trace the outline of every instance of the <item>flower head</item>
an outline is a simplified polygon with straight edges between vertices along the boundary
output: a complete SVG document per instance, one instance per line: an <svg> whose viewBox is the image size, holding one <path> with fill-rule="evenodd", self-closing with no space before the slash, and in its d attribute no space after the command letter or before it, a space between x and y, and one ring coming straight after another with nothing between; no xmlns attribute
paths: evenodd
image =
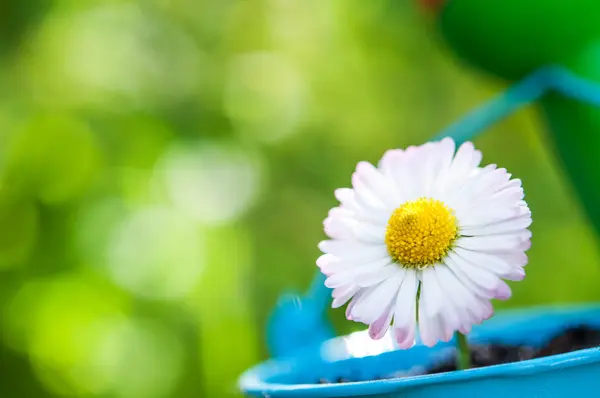
<svg viewBox="0 0 600 398"><path fill-rule="evenodd" d="M512 291L502 279L516 281L523 279L531 235L528 228L532 221L519 179L513 179L505 169L491 165L479 167L483 155L468 141L455 152L455 142L448 137L440 141L386 152L377 168L366 162L359 163L352 177L352 188L337 189L335 194L341 205L332 209L324 223L326 233L330 239L319 243L323 254L316 263L327 277L325 285L333 289L333 307L338 308L350 301L345 312L348 319L369 325L369 335L375 339L383 337L393 323L394 337L400 348L409 348L414 344L417 322L422 342L430 347L438 341L448 341L456 331L466 333L493 314L491 299L508 299Z"/></svg>

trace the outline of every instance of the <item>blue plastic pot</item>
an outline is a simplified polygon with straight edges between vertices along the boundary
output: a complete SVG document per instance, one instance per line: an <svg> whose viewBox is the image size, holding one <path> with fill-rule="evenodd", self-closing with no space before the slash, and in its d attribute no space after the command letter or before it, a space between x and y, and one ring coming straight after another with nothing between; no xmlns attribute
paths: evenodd
<svg viewBox="0 0 600 398"><path fill-rule="evenodd" d="M247 396L268 397L384 397L420 398L443 397L534 398L567 397L579 394L585 396L598 396L600 392L600 348L594 348L542 358L481 368L421 376L412 376L381 380L376 378L414 370L418 367L427 368L437 363L454 350L452 342L429 348L419 344L409 350L396 350L392 339L389 335L378 341L372 341L364 331L328 340L321 344L304 348L292 356L270 360L247 371L240 379L240 387ZM471 342L478 343L488 342L526 345L538 347L569 326L585 325L600 328L600 306L567 306L569 307L538 308L500 313L473 331L470 336ZM319 384L320 379L336 380L340 378L353 381L340 384Z"/></svg>

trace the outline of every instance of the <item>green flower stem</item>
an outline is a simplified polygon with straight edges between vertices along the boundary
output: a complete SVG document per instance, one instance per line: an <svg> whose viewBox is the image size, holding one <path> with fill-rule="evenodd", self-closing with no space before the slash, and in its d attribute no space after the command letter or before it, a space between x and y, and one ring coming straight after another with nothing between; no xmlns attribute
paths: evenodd
<svg viewBox="0 0 600 398"><path fill-rule="evenodd" d="M471 360L469 348L467 342L466 336L459 332L456 333L457 349L457 369L462 370L471 369Z"/></svg>

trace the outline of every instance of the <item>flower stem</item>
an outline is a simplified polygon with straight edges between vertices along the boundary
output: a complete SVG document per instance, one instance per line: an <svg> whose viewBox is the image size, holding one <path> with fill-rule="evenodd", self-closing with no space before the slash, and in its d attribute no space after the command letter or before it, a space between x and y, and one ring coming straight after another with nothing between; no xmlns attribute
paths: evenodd
<svg viewBox="0 0 600 398"><path fill-rule="evenodd" d="M466 336L459 332L456 333L457 349L457 369L462 370L471 369L471 364L470 351L467 342Z"/></svg>

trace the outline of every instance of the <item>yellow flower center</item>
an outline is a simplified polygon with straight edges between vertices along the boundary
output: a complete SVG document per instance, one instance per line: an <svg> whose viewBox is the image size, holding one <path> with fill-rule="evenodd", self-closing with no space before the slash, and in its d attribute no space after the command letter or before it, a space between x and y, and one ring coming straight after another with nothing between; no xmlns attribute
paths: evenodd
<svg viewBox="0 0 600 398"><path fill-rule="evenodd" d="M447 254L458 235L458 230L454 211L446 206L443 202L428 198L421 198L405 203L395 210L388 222L385 236L385 240L389 253L394 260L402 266L409 268L423 269L440 261Z"/></svg>

